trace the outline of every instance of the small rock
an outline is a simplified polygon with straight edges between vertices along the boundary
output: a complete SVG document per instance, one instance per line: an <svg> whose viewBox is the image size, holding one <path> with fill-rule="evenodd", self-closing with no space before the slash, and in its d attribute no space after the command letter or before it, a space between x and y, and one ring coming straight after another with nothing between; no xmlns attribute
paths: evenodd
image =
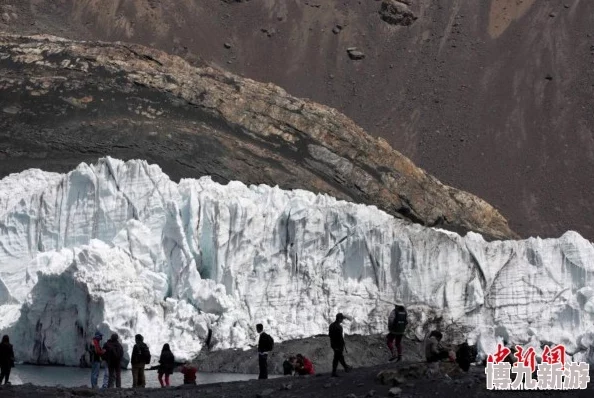
<svg viewBox="0 0 594 398"><path fill-rule="evenodd" d="M332 29L332 32L335 34L341 33L340 32L342 29L340 25L338 25L336 26Z"/></svg>
<svg viewBox="0 0 594 398"><path fill-rule="evenodd" d="M344 398L356 398L358 397L354 394L353 393L346 395L346 397Z"/></svg>
<svg viewBox="0 0 594 398"><path fill-rule="evenodd" d="M348 54L351 59L354 60L361 60L365 58L365 54L354 47L350 47L352 48L347 49Z"/></svg>
<svg viewBox="0 0 594 398"><path fill-rule="evenodd" d="M266 28L262 28L261 31L267 35L269 37L271 37L276 34L276 29L274 28L269 28L271 29Z"/></svg>
<svg viewBox="0 0 594 398"><path fill-rule="evenodd" d="M388 369L380 372L376 377L382 384L388 385L392 385L396 386L397 385L404 384L406 380L399 370L395 369Z"/></svg>
<svg viewBox="0 0 594 398"><path fill-rule="evenodd" d="M292 383L287 383L282 385L281 390L291 390L292 388Z"/></svg>
<svg viewBox="0 0 594 398"><path fill-rule="evenodd" d="M270 389L266 389L261 392L257 394L256 395L257 398L269 397L273 395L274 391L275 390Z"/></svg>
<svg viewBox="0 0 594 398"><path fill-rule="evenodd" d="M224 47L227 49L229 49L233 46L229 43L227 41L225 44L224 42Z"/></svg>
<svg viewBox="0 0 594 398"><path fill-rule="evenodd" d="M358 382L360 383L357 383L358 388L359 387L364 386L364 383L362 382Z"/></svg>
<svg viewBox="0 0 594 398"><path fill-rule="evenodd" d="M21 109L17 106L10 106L3 108L3 112L6 113L14 115L19 113Z"/></svg>
<svg viewBox="0 0 594 398"><path fill-rule="evenodd" d="M331 383L327 383L323 385L324 388L328 388L332 387L332 384Z"/></svg>
<svg viewBox="0 0 594 398"><path fill-rule="evenodd" d="M371 390L366 394L366 398L370 398L375 396L376 392L375 390Z"/></svg>
<svg viewBox="0 0 594 398"><path fill-rule="evenodd" d="M549 14L549 17L553 18L556 17L556 13L553 12Z"/></svg>
<svg viewBox="0 0 594 398"><path fill-rule="evenodd" d="M389 389L389 396L394 397L398 397L400 396L402 392L401 388L397 387L396 387Z"/></svg>
<svg viewBox="0 0 594 398"><path fill-rule="evenodd" d="M548 74L545 78L545 79L550 81L554 79L553 78L552 75Z"/></svg>

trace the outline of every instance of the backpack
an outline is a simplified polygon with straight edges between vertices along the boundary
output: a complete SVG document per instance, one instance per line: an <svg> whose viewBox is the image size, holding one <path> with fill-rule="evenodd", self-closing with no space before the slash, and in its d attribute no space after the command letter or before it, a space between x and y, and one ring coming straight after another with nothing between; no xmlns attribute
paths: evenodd
<svg viewBox="0 0 594 398"><path fill-rule="evenodd" d="M104 353L103 355L97 352L97 346L96 348L93 342L91 342L88 346L87 352L88 351L90 355L90 361L93 362L104 359ZM100 345L99 348L100 350Z"/></svg>
<svg viewBox="0 0 594 398"><path fill-rule="evenodd" d="M401 308L395 309L390 313L388 320L388 331L395 333L403 333L406 327L407 323L407 312L402 306Z"/></svg>
<svg viewBox="0 0 594 398"><path fill-rule="evenodd" d="M262 338L263 336L263 348L264 352L268 352L273 350L274 346L274 340L269 334L263 333Z"/></svg>
<svg viewBox="0 0 594 398"><path fill-rule="evenodd" d="M140 356L146 364L150 364L151 358L151 354L149 348L146 344L142 344L140 347Z"/></svg>

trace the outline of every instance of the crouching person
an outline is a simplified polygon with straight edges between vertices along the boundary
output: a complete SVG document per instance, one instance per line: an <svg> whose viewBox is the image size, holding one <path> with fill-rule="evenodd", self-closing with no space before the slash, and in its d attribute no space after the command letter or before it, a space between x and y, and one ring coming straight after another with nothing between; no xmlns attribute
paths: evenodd
<svg viewBox="0 0 594 398"><path fill-rule="evenodd" d="M426 361L429 363L433 363L441 361L450 358L450 353L446 348L442 346L441 341L443 337L442 333L438 331L432 331L430 334L425 347Z"/></svg>
<svg viewBox="0 0 594 398"><path fill-rule="evenodd" d="M180 369L180 371L184 376L183 384L186 385L195 385L196 383L196 374L198 370L197 366L192 363L188 362Z"/></svg>
<svg viewBox="0 0 594 398"><path fill-rule="evenodd" d="M315 373L314 367L313 364L310 359L309 359L301 354L296 355L296 361L295 372L299 375L314 375Z"/></svg>

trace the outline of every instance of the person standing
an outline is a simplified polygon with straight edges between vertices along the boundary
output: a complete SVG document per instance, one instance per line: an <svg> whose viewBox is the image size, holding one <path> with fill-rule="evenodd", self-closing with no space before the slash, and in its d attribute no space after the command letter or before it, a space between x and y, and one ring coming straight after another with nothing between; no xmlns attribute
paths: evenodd
<svg viewBox="0 0 594 398"><path fill-rule="evenodd" d="M391 353L390 362L397 358L397 361L401 361L402 357L402 347L401 343L407 324L407 312L405 308L401 303L397 303L389 315L388 322L388 326L389 332L387 336L387 345ZM394 350L394 345L396 346L397 356Z"/></svg>
<svg viewBox="0 0 594 398"><path fill-rule="evenodd" d="M158 375L158 379L161 387L170 387L170 376L173 372L175 365L175 359L173 354L168 343L163 345L159 361ZM162 379L164 375L164 380Z"/></svg>
<svg viewBox="0 0 594 398"><path fill-rule="evenodd" d="M271 336L264 332L262 324L257 324L256 329L259 335L258 348L259 370L259 375L258 379L268 379L268 368L267 364L268 354L273 349L274 341Z"/></svg>
<svg viewBox="0 0 594 398"><path fill-rule="evenodd" d="M331 346L334 352L332 367L332 377L338 377L337 371L338 363L342 365L345 370L345 372L349 372L352 368L346 364L343 353L346 349L343 332L343 329L341 325L342 322L345 318L341 312L336 315L336 320L330 325L329 330L329 334Z"/></svg>
<svg viewBox="0 0 594 398"><path fill-rule="evenodd" d="M145 373L145 365L150 363L151 357L150 351L148 346L144 343L142 335L138 334L135 337L135 344L133 348L131 360L132 370L133 383L132 388L143 388L146 386Z"/></svg>
<svg viewBox="0 0 594 398"><path fill-rule="evenodd" d="M14 363L15 359L14 355L13 346L10 344L8 335L4 335L0 344L0 384L9 385L9 377L11 372L11 368L14 367Z"/></svg>
<svg viewBox="0 0 594 398"><path fill-rule="evenodd" d="M113 333L110 339L105 343L104 347L106 360L108 367L108 372L109 376L108 383L108 388L113 388L115 383L115 387L121 388L121 362L124 354L122 346L119 341L119 336L115 333Z"/></svg>
<svg viewBox="0 0 594 398"><path fill-rule="evenodd" d="M96 331L88 350L90 352L91 372L91 388L96 388L98 384L99 375L100 371L102 358L104 351L101 347L101 341L103 336L101 332Z"/></svg>

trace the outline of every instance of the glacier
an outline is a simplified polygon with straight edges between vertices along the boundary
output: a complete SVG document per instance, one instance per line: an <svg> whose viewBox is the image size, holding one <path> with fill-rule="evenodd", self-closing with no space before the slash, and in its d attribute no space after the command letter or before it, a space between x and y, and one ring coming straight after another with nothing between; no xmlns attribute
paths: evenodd
<svg viewBox="0 0 594 398"><path fill-rule="evenodd" d="M0 333L10 334L18 360L32 363L77 365L94 331L120 334L128 359L136 332L142 334L155 355L168 342L179 359L192 358L201 350L210 331L212 349L245 348L256 342L255 324L260 322L277 341L323 334L338 311L346 314L345 332L363 334L385 333L387 315L397 299L404 302L409 312L409 337L423 338L429 329L440 327L451 341L477 343L482 355L492 351L501 339L534 346L538 353L542 343L564 343L573 359L592 361L594 338L594 245L572 230L557 239L530 238L526 240L486 242L478 233L458 234L398 220L373 206L360 205L301 190L288 190L262 185L249 187L237 181L222 185L204 177L173 182L159 167L139 160L123 161L107 157L91 165L83 163L66 175L31 169L0 179Z"/></svg>

